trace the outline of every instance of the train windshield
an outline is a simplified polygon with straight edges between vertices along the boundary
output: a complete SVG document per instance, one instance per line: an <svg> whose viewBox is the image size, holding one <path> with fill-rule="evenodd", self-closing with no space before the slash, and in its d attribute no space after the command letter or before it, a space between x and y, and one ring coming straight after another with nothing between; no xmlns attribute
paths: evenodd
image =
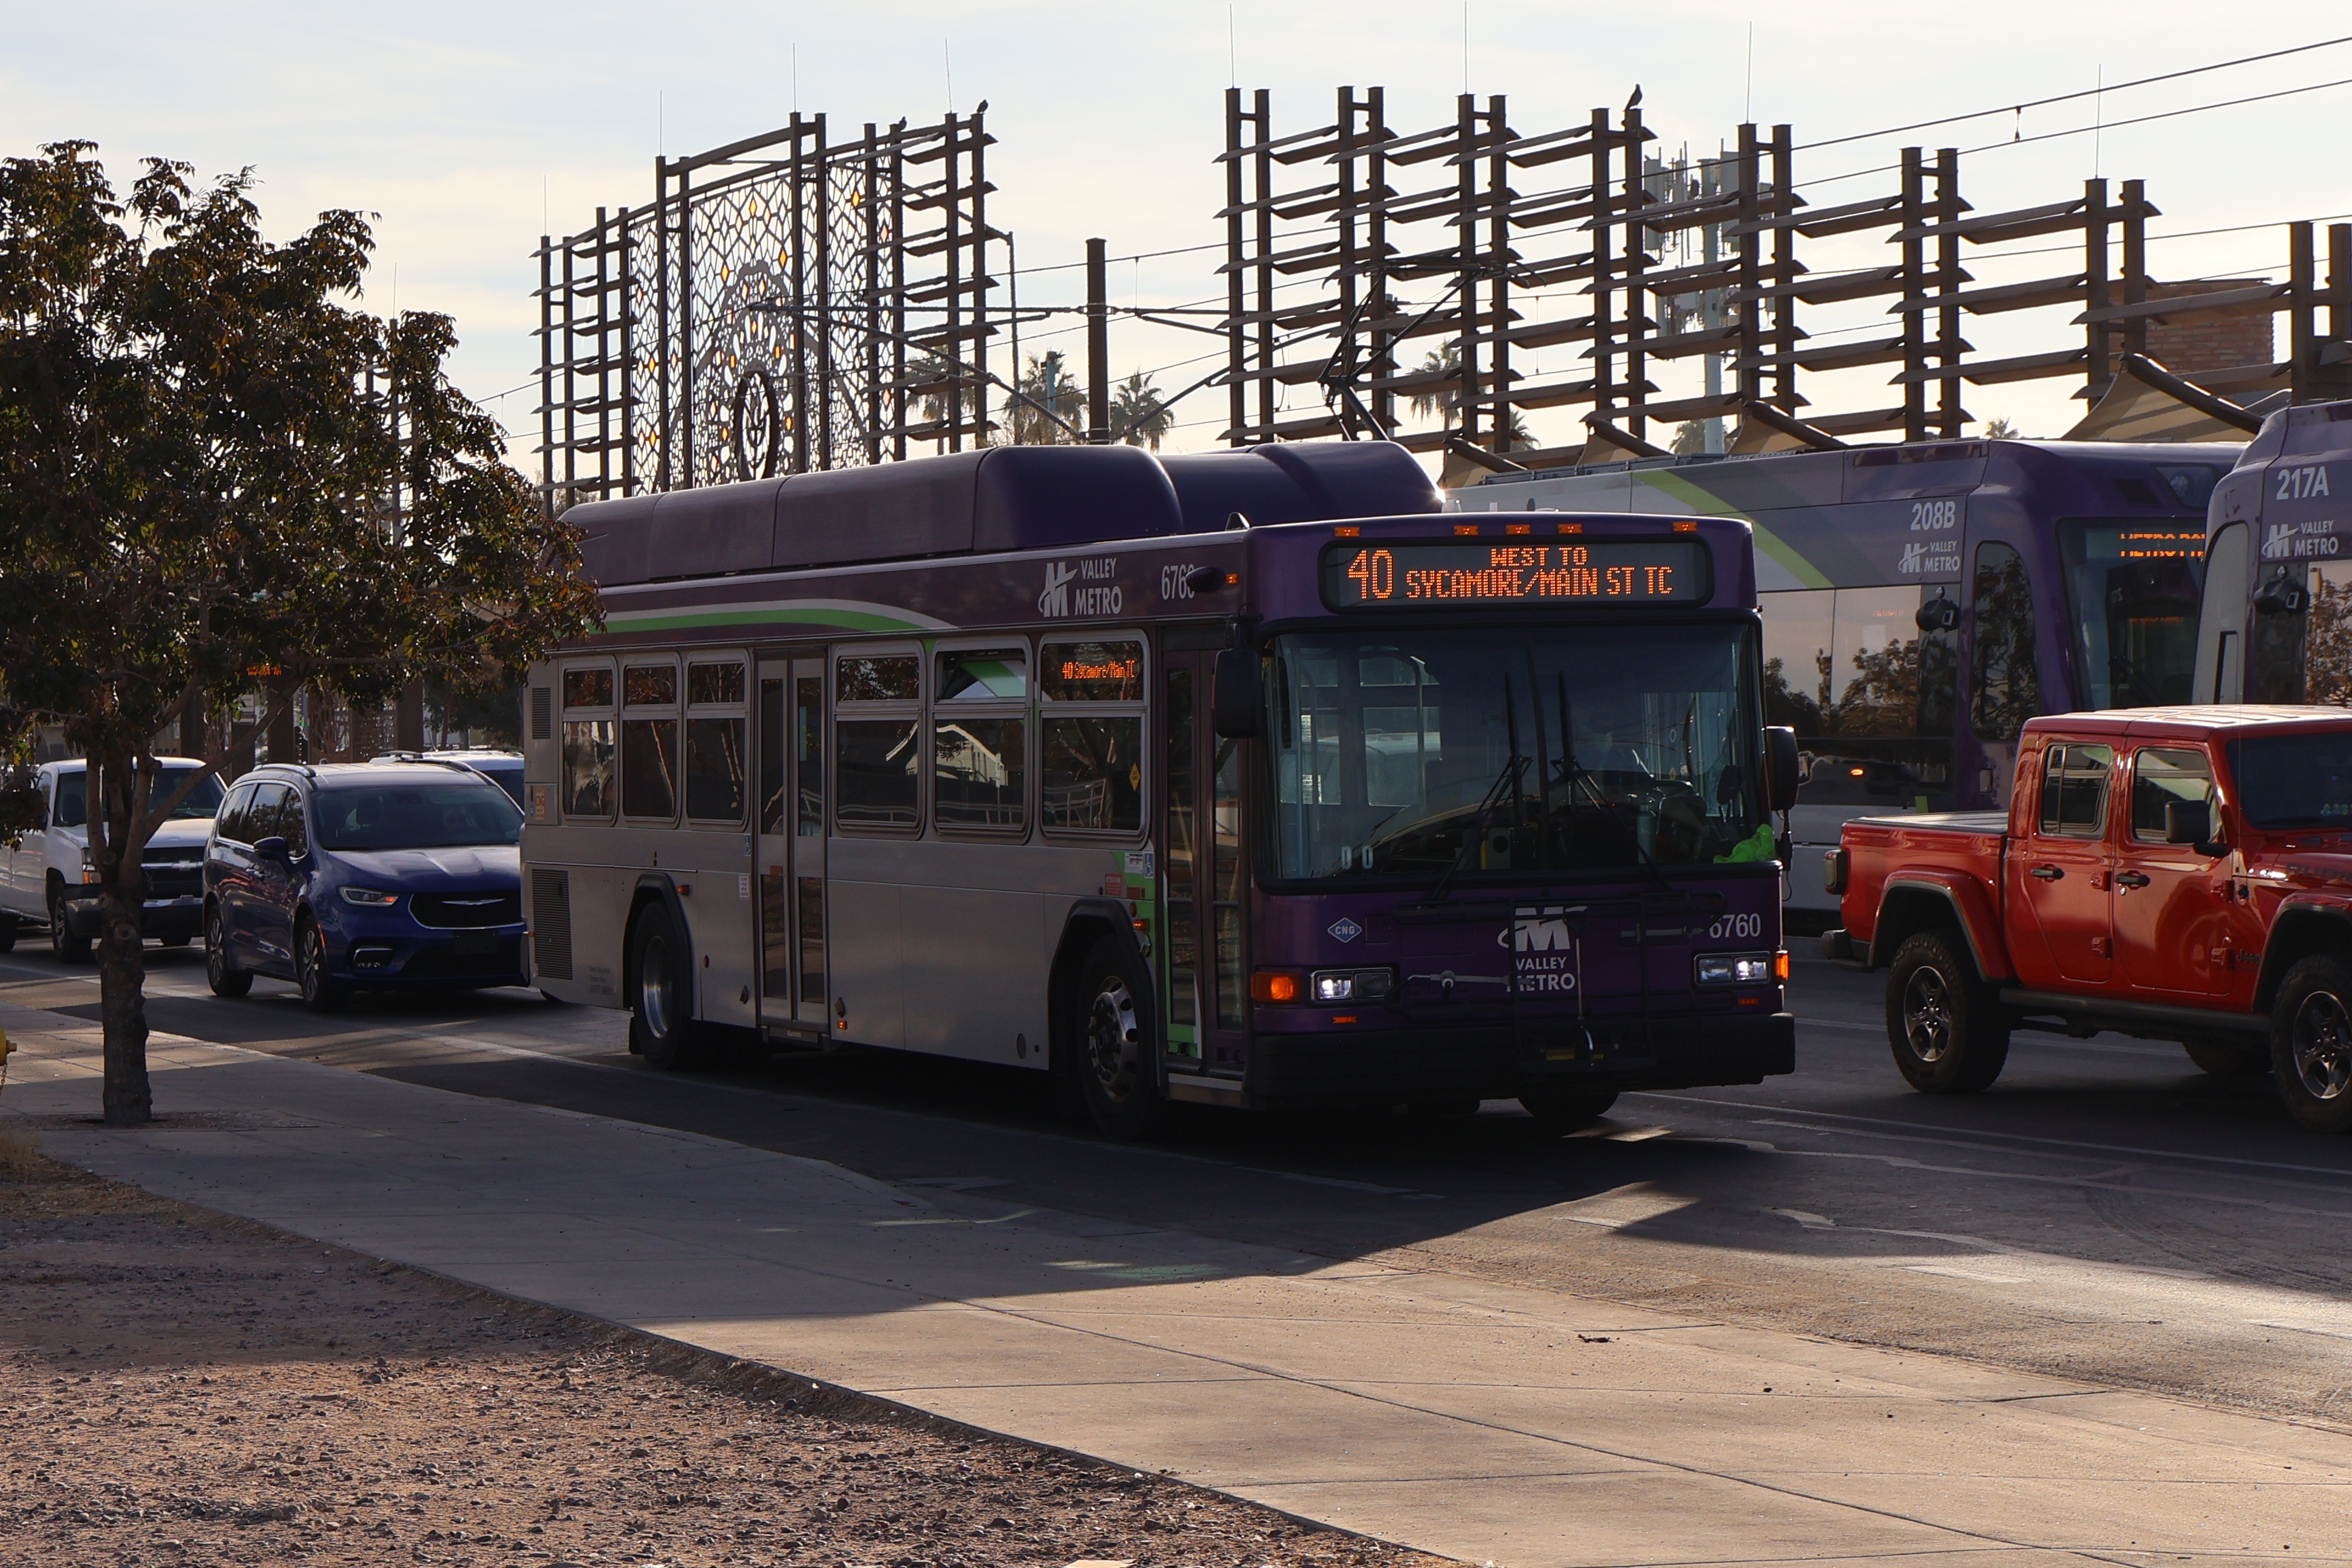
<svg viewBox="0 0 2352 1568"><path fill-rule="evenodd" d="M2059 524L2058 539L2082 684L2081 706L2093 709L2183 704L2191 700L2204 549L2202 523L2162 518L2140 520L2072 520Z"/></svg>
<svg viewBox="0 0 2352 1568"><path fill-rule="evenodd" d="M1323 632L1280 637L1274 652L1268 741L1276 778L1273 853L1278 876L1291 880L1521 882L1546 874L1773 859L1772 842L1759 789L1756 639L1749 624Z"/></svg>

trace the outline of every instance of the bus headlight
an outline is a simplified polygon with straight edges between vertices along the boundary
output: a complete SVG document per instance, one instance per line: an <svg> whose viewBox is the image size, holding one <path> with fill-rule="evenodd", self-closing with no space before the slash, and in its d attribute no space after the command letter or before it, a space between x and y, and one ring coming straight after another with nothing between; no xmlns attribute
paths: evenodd
<svg viewBox="0 0 2352 1568"><path fill-rule="evenodd" d="M1775 962L1772 953L1705 953L1696 958L1696 979L1699 985L1763 985L1772 983L1775 977Z"/></svg>
<svg viewBox="0 0 2352 1568"><path fill-rule="evenodd" d="M1314 971L1310 977L1310 995L1317 1003L1380 1002L1388 999L1392 988L1392 974L1386 968Z"/></svg>

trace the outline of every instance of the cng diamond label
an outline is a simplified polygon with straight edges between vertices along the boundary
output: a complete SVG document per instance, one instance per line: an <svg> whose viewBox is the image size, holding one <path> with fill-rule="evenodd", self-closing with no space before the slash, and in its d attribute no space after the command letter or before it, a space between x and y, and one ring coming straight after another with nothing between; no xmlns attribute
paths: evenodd
<svg viewBox="0 0 2352 1568"><path fill-rule="evenodd" d="M1328 928L1328 934L1342 944L1350 942L1361 934L1363 928L1352 919L1344 916Z"/></svg>

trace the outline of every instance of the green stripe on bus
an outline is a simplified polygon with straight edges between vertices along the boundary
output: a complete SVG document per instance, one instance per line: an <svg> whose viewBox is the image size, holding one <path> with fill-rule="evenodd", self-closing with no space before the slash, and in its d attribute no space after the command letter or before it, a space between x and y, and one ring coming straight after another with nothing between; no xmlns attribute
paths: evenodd
<svg viewBox="0 0 2352 1568"><path fill-rule="evenodd" d="M608 617L607 631L677 630L748 624L824 625L865 632L904 632L939 630L893 616L860 612L828 609L795 611L786 607L769 609L680 614L627 613Z"/></svg>
<svg viewBox="0 0 2352 1568"><path fill-rule="evenodd" d="M1695 515L1739 518L1750 523L1759 550L1780 565L1806 588L1832 588L1830 579L1781 539L1750 516L1677 476L1659 470L1635 470L1633 476L1665 495Z"/></svg>

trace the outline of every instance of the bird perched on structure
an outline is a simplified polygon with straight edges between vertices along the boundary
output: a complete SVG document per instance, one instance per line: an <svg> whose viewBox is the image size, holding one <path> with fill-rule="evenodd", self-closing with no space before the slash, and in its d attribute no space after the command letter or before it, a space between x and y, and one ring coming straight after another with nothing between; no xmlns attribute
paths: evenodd
<svg viewBox="0 0 2352 1568"><path fill-rule="evenodd" d="M1643 89L1638 82L1624 106L1626 110L1630 111L1638 108L1643 100Z"/></svg>

